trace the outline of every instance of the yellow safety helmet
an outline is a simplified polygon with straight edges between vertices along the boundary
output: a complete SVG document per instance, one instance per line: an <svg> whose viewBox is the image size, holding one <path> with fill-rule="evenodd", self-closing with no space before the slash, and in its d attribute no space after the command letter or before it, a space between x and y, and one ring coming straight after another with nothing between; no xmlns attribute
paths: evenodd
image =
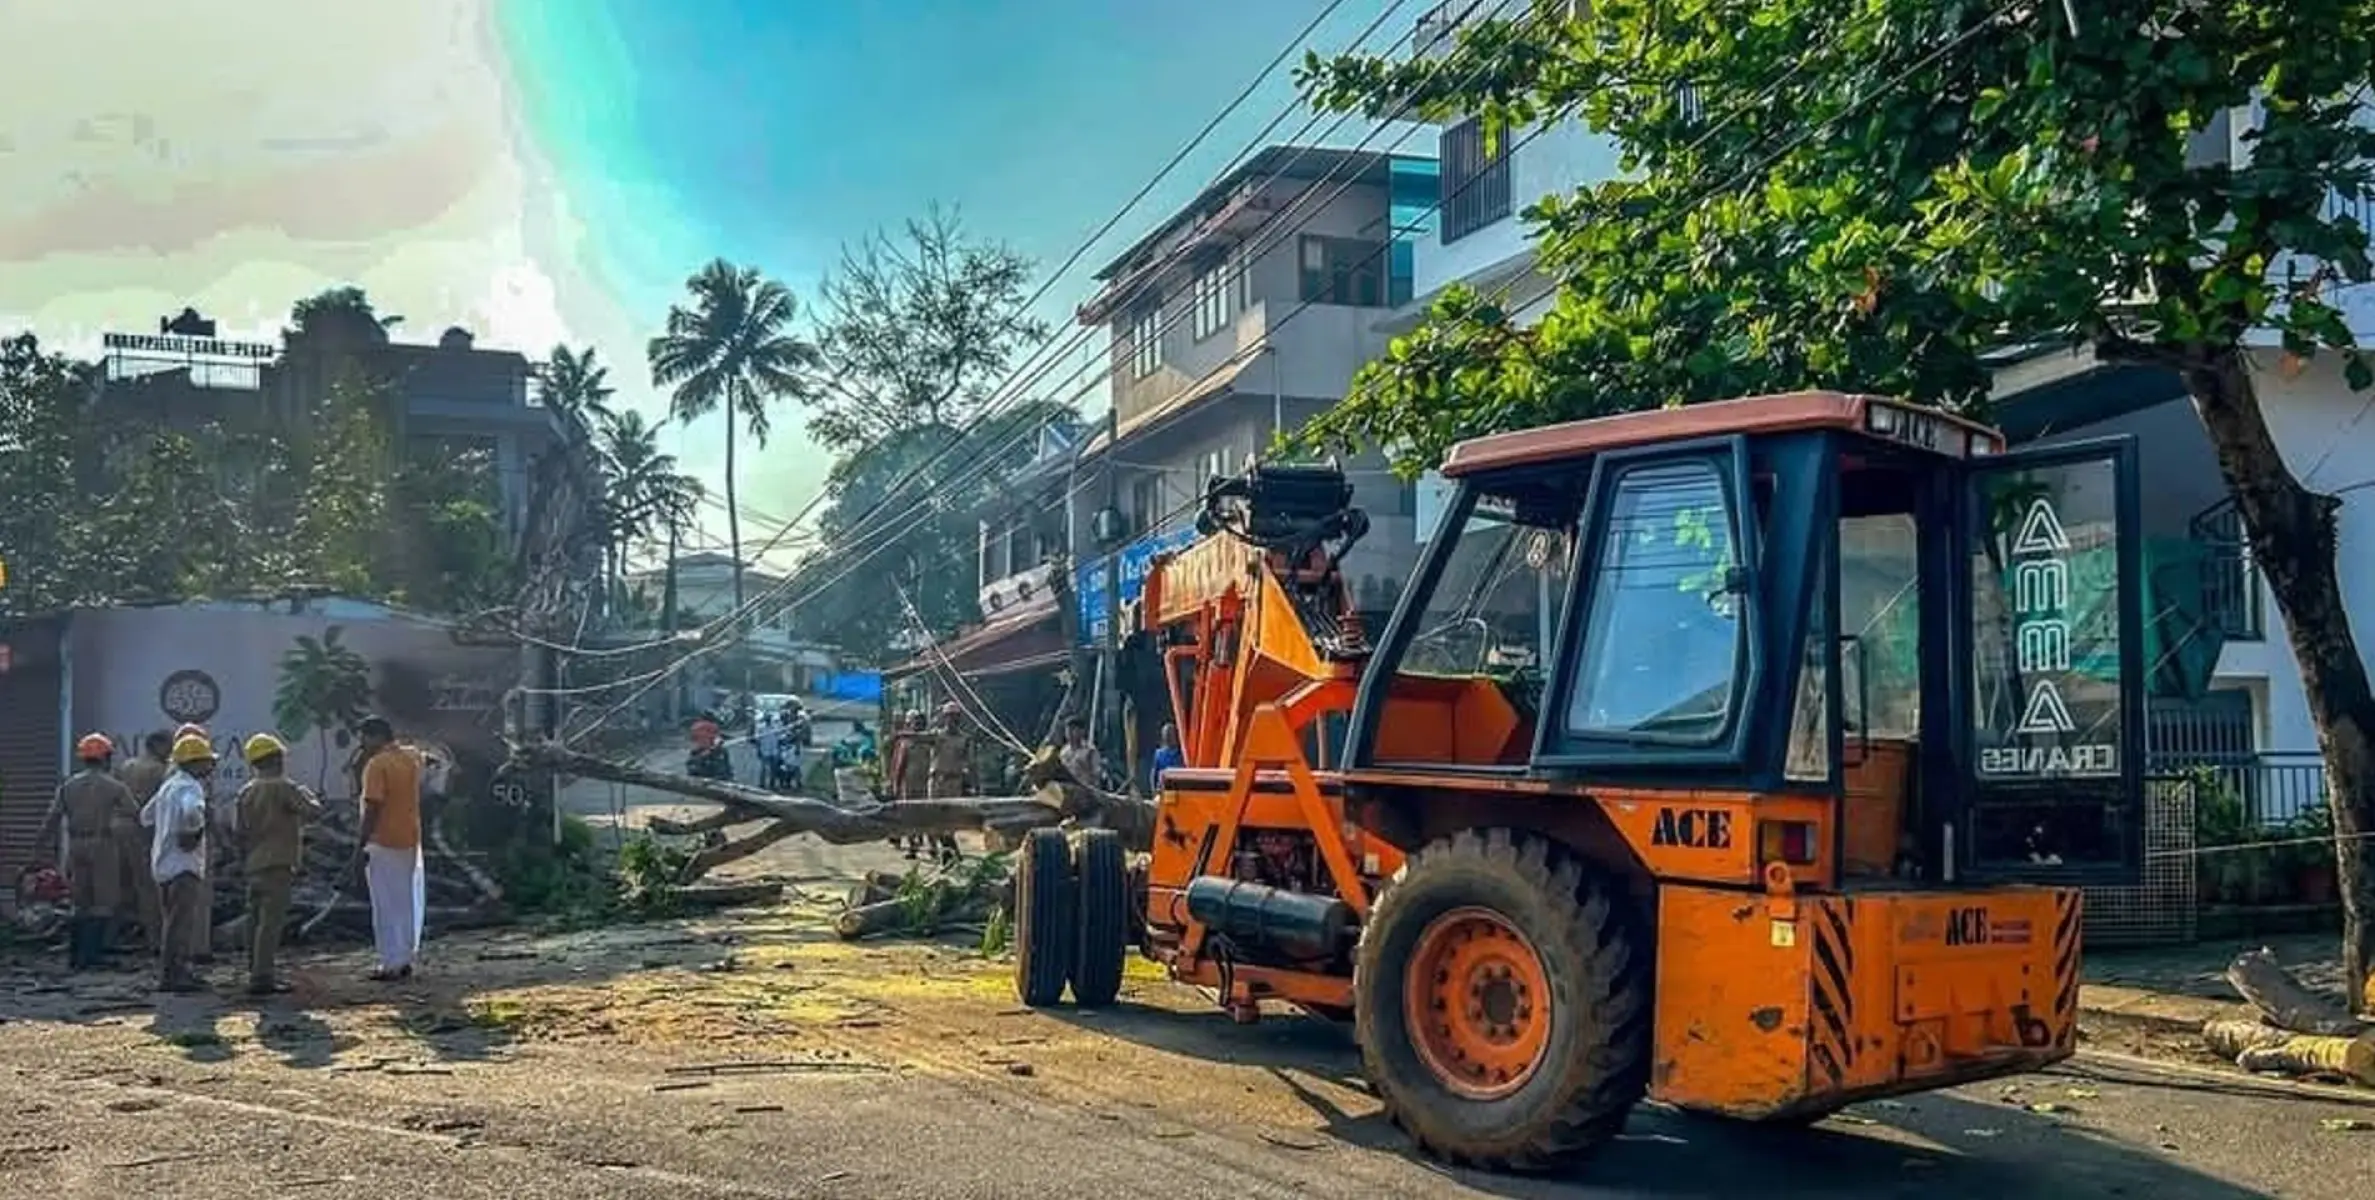
<svg viewBox="0 0 2375 1200"><path fill-rule="evenodd" d="M251 765L269 757L286 755L287 747L283 742L271 733L256 733L246 740L243 750L244 757Z"/></svg>
<svg viewBox="0 0 2375 1200"><path fill-rule="evenodd" d="M213 762L216 757L210 743L203 737L195 735L183 735L174 742L171 752L171 761L176 765L184 765L201 762Z"/></svg>

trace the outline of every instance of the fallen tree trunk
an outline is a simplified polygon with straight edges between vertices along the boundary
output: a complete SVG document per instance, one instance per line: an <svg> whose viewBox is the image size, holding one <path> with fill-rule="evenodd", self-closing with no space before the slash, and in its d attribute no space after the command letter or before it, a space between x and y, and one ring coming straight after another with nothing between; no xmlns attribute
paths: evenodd
<svg viewBox="0 0 2375 1200"><path fill-rule="evenodd" d="M718 867L749 857L800 832L791 822L775 821L744 837L704 848L687 861L680 877L686 881L699 879Z"/></svg>
<svg viewBox="0 0 2375 1200"><path fill-rule="evenodd" d="M904 836L979 831L1011 845L1029 830L1073 819L1113 828L1138 849L1151 845L1155 805L1135 797L1089 790L1062 778L1043 778L1035 795L1005 797L965 797L874 802L858 787L845 787L839 803L812 796L785 795L733 783L652 771L543 742L514 748L514 765L635 786L717 804L723 811L691 821L654 822L651 828L664 834L717 832L746 822L773 821L785 827L743 839L766 838L738 854L721 854L716 864L731 861L781 838L806 833L832 844L856 844Z"/></svg>
<svg viewBox="0 0 2375 1200"><path fill-rule="evenodd" d="M2229 967L2225 977L2240 995L2258 1011L2268 1024L2294 1033L2347 1038L2361 1032L2366 1025L2341 1008L2311 992L2277 962L2272 952L2265 947L2240 954Z"/></svg>
<svg viewBox="0 0 2375 1200"><path fill-rule="evenodd" d="M632 785L715 803L743 814L740 822L772 820L790 823L796 833L808 833L835 845L888 840L893 836L982 830L989 825L1031 821L1047 826L1062 819L1061 802L1035 797L972 797L902 801L865 808L845 807L815 797L784 795L732 783L657 772L579 753L547 742L519 749L518 762L570 775Z"/></svg>

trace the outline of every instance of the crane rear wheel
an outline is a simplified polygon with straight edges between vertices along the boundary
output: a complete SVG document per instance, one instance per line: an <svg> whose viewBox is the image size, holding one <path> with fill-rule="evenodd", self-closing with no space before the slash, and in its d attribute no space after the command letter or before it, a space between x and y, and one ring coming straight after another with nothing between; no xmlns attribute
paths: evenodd
<svg viewBox="0 0 2375 1200"><path fill-rule="evenodd" d="M1015 870L1014 932L1015 978L1019 1001L1032 1008L1059 1005L1074 968L1078 936L1075 914L1079 898L1070 845L1061 830L1037 828L1025 837Z"/></svg>
<svg viewBox="0 0 2375 1200"><path fill-rule="evenodd" d="M1087 1007L1109 1006L1119 994L1131 939L1129 926L1134 910L1130 901L1127 851L1118 833L1108 829L1088 829L1080 831L1073 849L1076 882L1077 946L1071 973L1071 986L1074 1002Z"/></svg>

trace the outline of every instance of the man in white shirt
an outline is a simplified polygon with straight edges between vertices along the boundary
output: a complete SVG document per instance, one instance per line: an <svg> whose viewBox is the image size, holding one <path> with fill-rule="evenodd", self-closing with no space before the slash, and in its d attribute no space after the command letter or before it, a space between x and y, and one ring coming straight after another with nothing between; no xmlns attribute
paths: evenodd
<svg viewBox="0 0 2375 1200"><path fill-rule="evenodd" d="M151 868L161 894L160 989L171 992L191 992L204 986L192 968L192 959L211 939L211 916L205 884L208 864L208 781L215 768L215 755L206 737L186 734L176 740L170 754L173 768L140 813L141 824L151 830Z"/></svg>
<svg viewBox="0 0 2375 1200"><path fill-rule="evenodd" d="M758 782L761 787L771 789L778 787L782 776L782 731L773 714L759 713L755 718L757 726L754 736L755 750L759 763Z"/></svg>

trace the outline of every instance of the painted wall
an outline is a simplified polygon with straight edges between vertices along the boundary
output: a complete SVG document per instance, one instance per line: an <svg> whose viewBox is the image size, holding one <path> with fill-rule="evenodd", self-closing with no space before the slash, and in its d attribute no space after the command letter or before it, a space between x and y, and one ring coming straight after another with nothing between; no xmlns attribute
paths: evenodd
<svg viewBox="0 0 2375 1200"><path fill-rule="evenodd" d="M249 734L271 730L290 742L290 775L334 798L351 798L352 785L340 777L351 747L309 730L280 729L272 711L285 660L300 635L320 639L335 628L337 641L366 661L371 691L367 708L388 717L402 738L441 748L467 773L489 768L501 756L501 697L518 679L520 657L514 649L457 646L441 626L367 605L316 603L295 614L250 605L86 611L74 615L66 635L73 734L102 731L130 752L147 733L190 721L205 725L214 739L224 789L235 789L249 774L239 751Z"/></svg>
<svg viewBox="0 0 2375 1200"><path fill-rule="evenodd" d="M1448 284L1490 268L1531 248L1525 225L1515 214L1549 194L1570 192L1583 185L1616 176L1618 168L1615 143L1572 120L1548 128L1521 131L1513 136L1526 139L1511 150L1511 215L1446 245L1438 232L1416 242L1413 287L1419 299ZM1537 294L1539 283L1521 282L1512 288L1512 298L1523 301Z"/></svg>
<svg viewBox="0 0 2375 1200"><path fill-rule="evenodd" d="M2310 489L2339 496L2337 563L2343 602L2351 617L2362 658L2375 663L2375 392L2353 392L2342 382L2340 358L2323 354L2293 376L2279 369L2276 351L2254 353L2260 400L2274 438L2296 476ZM2316 744L2296 661L2272 596L2264 603L2268 637L2261 643L2230 643L2221 655L2219 674L2266 679L2263 749L2274 751L2315 751Z"/></svg>
<svg viewBox="0 0 2375 1200"><path fill-rule="evenodd" d="M1266 394L1276 385L1289 396L1338 398L1354 370L1383 348L1384 339L1370 328L1388 309L1313 304L1305 308L1300 301L1300 235L1384 240L1389 236L1387 187L1293 180L1269 183L1264 189L1282 214L1295 208L1291 229L1262 224L1252 238L1210 269L1243 274L1225 287L1228 318L1213 332L1199 339L1189 312L1194 303L1193 272L1181 267L1166 272L1161 283L1161 361L1154 371L1141 377L1132 365L1130 332L1136 313L1126 310L1108 323L1110 366L1109 396L1126 429L1188 395L1221 365L1271 338L1281 361L1254 361L1237 379L1241 390ZM1327 197L1323 205L1308 196Z"/></svg>

